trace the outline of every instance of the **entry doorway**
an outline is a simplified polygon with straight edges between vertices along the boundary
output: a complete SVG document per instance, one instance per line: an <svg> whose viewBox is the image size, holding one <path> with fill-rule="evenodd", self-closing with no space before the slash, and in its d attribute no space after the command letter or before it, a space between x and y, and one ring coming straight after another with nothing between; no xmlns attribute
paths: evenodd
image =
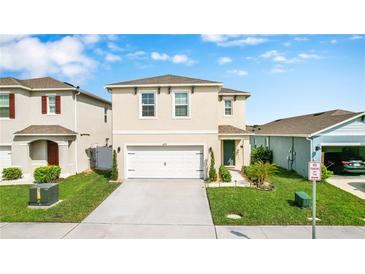
<svg viewBox="0 0 365 274"><path fill-rule="evenodd" d="M47 141L47 157L48 165L59 165L59 153L58 144L54 142L50 141Z"/></svg>
<svg viewBox="0 0 365 274"><path fill-rule="evenodd" d="M223 140L223 162L224 166L235 166L235 140Z"/></svg>

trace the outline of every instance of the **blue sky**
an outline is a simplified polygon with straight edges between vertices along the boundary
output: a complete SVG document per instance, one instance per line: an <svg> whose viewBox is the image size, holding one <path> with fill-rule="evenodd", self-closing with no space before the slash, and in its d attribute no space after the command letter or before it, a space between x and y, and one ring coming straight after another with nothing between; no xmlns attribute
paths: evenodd
<svg viewBox="0 0 365 274"><path fill-rule="evenodd" d="M145 35L2 35L0 39L0 72L2 77L7 76L22 78L49 76L78 85L84 89L106 98L110 98L104 88L105 84L126 80L135 79L164 74L175 74L211 80L222 81L226 87L249 91L252 95L247 104L247 123L252 124L260 124L279 118L339 108L357 111L365 111L365 35Z"/></svg>

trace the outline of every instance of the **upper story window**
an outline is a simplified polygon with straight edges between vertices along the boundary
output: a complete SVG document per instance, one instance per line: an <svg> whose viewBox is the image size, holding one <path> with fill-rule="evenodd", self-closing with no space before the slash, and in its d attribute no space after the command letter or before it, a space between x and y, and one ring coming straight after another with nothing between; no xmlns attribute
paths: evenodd
<svg viewBox="0 0 365 274"><path fill-rule="evenodd" d="M48 97L48 108L47 113L50 114L56 114L56 96L51 95L49 96Z"/></svg>
<svg viewBox="0 0 365 274"><path fill-rule="evenodd" d="M232 116L233 112L233 104L231 99L228 99L224 100L224 115L227 116Z"/></svg>
<svg viewBox="0 0 365 274"><path fill-rule="evenodd" d="M0 118L9 118L10 114L10 105L9 94L0 94Z"/></svg>
<svg viewBox="0 0 365 274"><path fill-rule="evenodd" d="M155 92L142 92L140 95L140 118L152 118L156 117L156 98Z"/></svg>
<svg viewBox="0 0 365 274"><path fill-rule="evenodd" d="M41 97L41 106L42 114L52 114L50 115L56 114L60 114L61 112L61 97L58 95L47 95Z"/></svg>
<svg viewBox="0 0 365 274"><path fill-rule="evenodd" d="M173 101L173 113L174 113L173 117L176 118L189 118L190 116L190 93L186 91L176 91L174 92Z"/></svg>
<svg viewBox="0 0 365 274"><path fill-rule="evenodd" d="M105 108L104 109L104 123L107 123L107 110L109 109Z"/></svg>

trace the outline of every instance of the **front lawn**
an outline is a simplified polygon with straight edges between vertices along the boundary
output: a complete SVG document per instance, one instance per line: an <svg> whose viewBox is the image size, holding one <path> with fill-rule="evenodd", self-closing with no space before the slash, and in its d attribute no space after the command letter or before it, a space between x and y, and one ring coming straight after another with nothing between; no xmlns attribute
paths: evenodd
<svg viewBox="0 0 365 274"><path fill-rule="evenodd" d="M28 209L28 199L29 185L0 186L0 222L80 222L89 214L107 197L120 185L116 183L108 183L106 179L101 175L93 173L81 173L67 178L59 184L60 200L64 200L61 203L47 210L41 209Z"/></svg>
<svg viewBox="0 0 365 274"><path fill-rule="evenodd" d="M298 208L294 204L294 193L297 191L304 191L312 197L312 184L300 176L292 172L280 168L278 175L270 177L270 181L274 183L277 191L271 192L267 192L253 188L232 187L208 188L207 191L214 223L218 225L293 225L312 224L307 219L311 214L311 210ZM331 225L365 225L364 217L365 219L365 201L333 186L327 183L317 183L317 218L322 219L316 224ZM225 217L230 213L236 213L241 214L244 218L237 220L233 220Z"/></svg>

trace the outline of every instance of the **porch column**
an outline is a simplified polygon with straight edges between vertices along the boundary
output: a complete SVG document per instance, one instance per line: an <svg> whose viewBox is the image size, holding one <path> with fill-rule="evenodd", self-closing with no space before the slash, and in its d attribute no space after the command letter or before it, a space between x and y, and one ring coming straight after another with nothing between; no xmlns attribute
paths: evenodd
<svg viewBox="0 0 365 274"><path fill-rule="evenodd" d="M68 142L57 142L58 146L59 156L59 165L61 168L61 176L66 176L70 173L69 169L68 160Z"/></svg>
<svg viewBox="0 0 365 274"><path fill-rule="evenodd" d="M244 140L243 138L243 154L244 152L243 159L243 165L246 166L250 165L251 155L251 149L250 140L249 138L245 138Z"/></svg>

